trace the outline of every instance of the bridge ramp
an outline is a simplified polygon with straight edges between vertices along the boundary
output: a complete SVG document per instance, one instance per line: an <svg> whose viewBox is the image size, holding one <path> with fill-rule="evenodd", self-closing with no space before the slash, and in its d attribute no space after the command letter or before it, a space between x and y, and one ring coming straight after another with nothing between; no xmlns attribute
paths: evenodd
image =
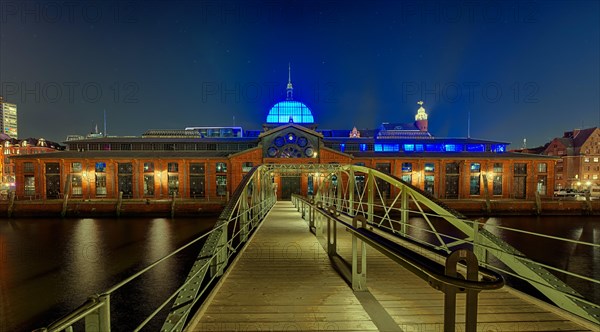
<svg viewBox="0 0 600 332"><path fill-rule="evenodd" d="M401 331L443 331L443 294L376 251L368 248L367 270L368 298L376 299L375 310L363 294L355 293L333 268L328 257L315 236L308 231L308 226L290 202L278 202L258 230L243 253L239 255L205 305L194 317L187 331L365 331L391 330L382 327L390 317ZM478 331L591 331L554 312L548 306L536 305L505 289L480 293L479 298ZM351 236L338 225L338 253L347 260L351 257ZM457 322L464 321L464 295L458 294ZM384 315L377 314L377 307L384 308ZM464 331L464 324L457 324L457 331Z"/></svg>

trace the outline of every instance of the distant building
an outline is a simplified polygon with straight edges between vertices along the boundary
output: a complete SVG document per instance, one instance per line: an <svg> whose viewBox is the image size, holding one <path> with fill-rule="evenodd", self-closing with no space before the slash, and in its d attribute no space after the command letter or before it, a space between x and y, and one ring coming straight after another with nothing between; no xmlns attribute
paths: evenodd
<svg viewBox="0 0 600 332"><path fill-rule="evenodd" d="M261 130L243 130L239 127L190 127L180 130L150 130L138 137L101 137L70 140L66 142L68 151L32 156L15 156L16 175L16 194L20 197L36 196L44 198L56 198L66 193L73 198L117 198L121 192L124 198L159 198L174 195L183 198L207 198L226 195L233 192L245 174L254 166L265 164L353 164L371 167L401 179L439 198L448 199L516 198L533 199L536 192L543 196L551 195L554 187L554 165L559 158L548 156L507 152L507 142L468 138L437 138L428 132L428 116L421 101L413 123L396 124L384 123L377 129L318 129L311 109L302 102L293 100L293 88L290 76L285 100L280 101L271 107ZM319 181L319 174L298 174L274 177L279 197L286 199L293 193L313 193ZM399 190L379 181L377 189L391 197ZM356 174L357 185L365 185L365 174Z"/></svg>
<svg viewBox="0 0 600 332"><path fill-rule="evenodd" d="M49 142L42 138L38 139L31 138L22 140L18 140L0 132L0 143L1 147L0 154L0 198L5 198L8 192L15 189L16 178L14 161L11 157L23 155L37 155L43 153L52 152L65 149L64 147L54 142Z"/></svg>
<svg viewBox="0 0 600 332"><path fill-rule="evenodd" d="M18 133L17 110L17 105L10 103L4 101L2 96L0 96L0 133L6 134L12 138L18 138Z"/></svg>
<svg viewBox="0 0 600 332"><path fill-rule="evenodd" d="M585 190L592 186L600 186L600 128L594 127L585 129L577 129L565 132L562 137L554 138L546 147L542 154L550 156L557 156L561 158L557 163L555 173L555 189L571 188L581 190Z"/></svg>

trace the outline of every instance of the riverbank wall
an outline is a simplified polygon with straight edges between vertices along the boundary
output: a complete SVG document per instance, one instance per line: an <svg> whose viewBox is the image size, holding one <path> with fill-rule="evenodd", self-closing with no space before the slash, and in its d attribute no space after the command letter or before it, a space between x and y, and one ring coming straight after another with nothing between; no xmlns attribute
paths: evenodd
<svg viewBox="0 0 600 332"><path fill-rule="evenodd" d="M0 201L0 215L16 218L29 217L58 217L62 216L67 218L122 217L188 217L214 215L219 215L226 203L226 200L208 200L186 199L139 200L131 200L125 199L120 201L107 199L97 200L70 200L66 203L61 199L53 200L23 200L11 202L7 201Z"/></svg>
<svg viewBox="0 0 600 332"><path fill-rule="evenodd" d="M17 218L26 217L55 217L59 216L76 218L97 217L138 217L142 216L157 217L188 217L212 215L218 215L226 204L226 200L185 199L137 200L124 199L120 201L103 199L93 200L69 200L66 204L62 198L53 200L34 200L0 201L0 216ZM600 215L600 200L587 201L583 200L556 200L543 200L539 202L524 200L493 200L488 203L484 200L442 200L447 206L468 216L496 216L519 215ZM410 209L418 209L412 203Z"/></svg>

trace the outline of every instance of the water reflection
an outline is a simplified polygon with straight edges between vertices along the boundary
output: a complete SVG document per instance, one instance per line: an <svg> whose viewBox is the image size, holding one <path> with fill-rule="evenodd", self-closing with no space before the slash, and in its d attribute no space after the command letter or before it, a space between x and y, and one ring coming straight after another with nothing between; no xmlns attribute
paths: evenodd
<svg viewBox="0 0 600 332"><path fill-rule="evenodd" d="M101 292L208 230L215 222L215 218L189 219L134 218L130 219L23 219L9 221L0 220L0 331L28 331L45 326L82 303L90 295ZM179 255L172 261L167 261L146 277L135 282L111 299L112 315L117 323L115 331L129 331L139 322L136 315L146 315L160 303L167 292L172 292L185 276L198 251L197 247Z"/></svg>
<svg viewBox="0 0 600 332"><path fill-rule="evenodd" d="M101 292L179 247L212 227L214 219L187 219L135 218L128 219L38 219L0 220L0 331L28 331L46 325L81 304L89 295ZM487 219L485 226L491 232L501 236L524 253L536 260L600 280L600 248L570 243L561 244L551 239L533 239L529 235L502 229L497 226L516 228L589 242L600 243L600 220L596 217L508 217ZM160 265L143 279L137 280L111 298L112 314L116 331L130 331L182 282L198 251L198 246ZM411 236L436 242L435 235L422 229L429 227L425 220L411 217L408 231ZM589 283L580 283L572 277L562 276L567 282L596 303L600 303L600 290ZM431 217L431 223L441 232L449 232L457 236L461 234L443 221ZM158 330L161 322L155 322L150 330ZM454 240L444 239L448 243Z"/></svg>

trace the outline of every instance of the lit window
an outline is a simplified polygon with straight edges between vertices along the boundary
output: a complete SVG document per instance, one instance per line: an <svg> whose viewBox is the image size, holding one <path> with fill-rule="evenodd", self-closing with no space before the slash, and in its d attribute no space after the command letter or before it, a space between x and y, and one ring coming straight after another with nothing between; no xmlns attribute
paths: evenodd
<svg viewBox="0 0 600 332"><path fill-rule="evenodd" d="M506 145L500 144L493 144L495 145L491 145L491 151L494 152L505 152L506 150Z"/></svg>
<svg viewBox="0 0 600 332"><path fill-rule="evenodd" d="M385 152L398 152L399 150L399 144L384 144L383 147Z"/></svg>
<svg viewBox="0 0 600 332"><path fill-rule="evenodd" d="M470 152L484 152L485 150L485 145L483 144L468 144L467 147L467 151Z"/></svg>
<svg viewBox="0 0 600 332"><path fill-rule="evenodd" d="M493 170L494 173L502 173L503 171L503 164L501 163L494 163Z"/></svg>
<svg viewBox="0 0 600 332"><path fill-rule="evenodd" d="M471 163L470 168L471 172L476 173L480 172L481 167L480 163Z"/></svg>
<svg viewBox="0 0 600 332"><path fill-rule="evenodd" d="M412 172L412 163L411 163L405 162L407 163L402 163L402 172Z"/></svg>
<svg viewBox="0 0 600 332"><path fill-rule="evenodd" d="M218 162L217 164L216 162L216 172L219 173L226 173L227 171L227 164L222 162Z"/></svg>
<svg viewBox="0 0 600 332"><path fill-rule="evenodd" d="M361 152L367 151L367 145L365 144L361 144L360 143L359 148Z"/></svg>
<svg viewBox="0 0 600 332"><path fill-rule="evenodd" d="M253 163L251 162L244 162L242 165L242 171L244 172L248 172L252 169L253 165Z"/></svg>
<svg viewBox="0 0 600 332"><path fill-rule="evenodd" d="M425 163L424 167L424 171L427 172L434 172L435 168L435 165L432 163Z"/></svg>
<svg viewBox="0 0 600 332"><path fill-rule="evenodd" d="M29 173L33 173L34 171L34 166L33 162L25 162L24 165L24 172Z"/></svg>
<svg viewBox="0 0 600 332"><path fill-rule="evenodd" d="M458 144L445 144L444 149L445 147L445 151L450 152L462 151L462 145Z"/></svg>
<svg viewBox="0 0 600 332"><path fill-rule="evenodd" d="M105 172L106 168L106 163L104 162L96 162L95 165L95 172Z"/></svg>
<svg viewBox="0 0 600 332"><path fill-rule="evenodd" d="M154 167L153 162L145 162L144 165L144 172L152 172L154 171Z"/></svg>
<svg viewBox="0 0 600 332"><path fill-rule="evenodd" d="M443 146L442 144L426 144L425 147L426 151L433 152L437 152L444 151Z"/></svg>
<svg viewBox="0 0 600 332"><path fill-rule="evenodd" d="M415 148L414 144L404 144L404 151L409 151L407 152L414 151L415 149Z"/></svg>
<svg viewBox="0 0 600 332"><path fill-rule="evenodd" d="M178 163L174 162L170 162L169 164L168 162L168 172L178 172Z"/></svg>
<svg viewBox="0 0 600 332"><path fill-rule="evenodd" d="M419 152L423 152L424 150L424 148L423 144L416 144L415 147L415 151Z"/></svg>
<svg viewBox="0 0 600 332"><path fill-rule="evenodd" d="M539 163L538 166L538 172L541 173L546 173L547 171L547 164L545 163Z"/></svg>
<svg viewBox="0 0 600 332"><path fill-rule="evenodd" d="M73 162L72 165L72 172L77 173L81 172L82 170L82 163L78 162Z"/></svg>

